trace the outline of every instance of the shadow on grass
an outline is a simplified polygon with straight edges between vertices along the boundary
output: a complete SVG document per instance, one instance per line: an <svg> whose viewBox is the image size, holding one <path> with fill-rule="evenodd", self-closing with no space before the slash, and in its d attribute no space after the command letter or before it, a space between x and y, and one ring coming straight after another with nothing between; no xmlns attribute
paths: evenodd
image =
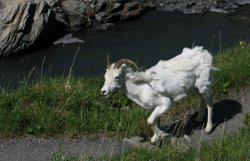
<svg viewBox="0 0 250 161"><path fill-rule="evenodd" d="M212 132L221 124L231 119L237 114L242 112L242 108L241 104L237 101L228 99L220 101L214 104L213 109L213 128ZM171 134L171 135L179 137L185 135L191 135L193 131L205 128L206 124L207 116L204 117L204 122L200 123L196 122L196 118L198 114L198 112L193 112L193 113L184 119L181 120L169 125L163 126L162 129L164 131Z"/></svg>

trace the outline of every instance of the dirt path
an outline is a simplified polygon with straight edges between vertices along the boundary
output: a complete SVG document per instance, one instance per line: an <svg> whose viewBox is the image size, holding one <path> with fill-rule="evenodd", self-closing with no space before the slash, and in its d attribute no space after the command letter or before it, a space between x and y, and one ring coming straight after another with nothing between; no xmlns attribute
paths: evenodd
<svg viewBox="0 0 250 161"><path fill-rule="evenodd" d="M202 137L202 141L210 142L215 139L221 137L225 134L225 132L229 134L234 134L238 132L240 128L244 126L245 113L250 112L250 88L247 88L247 89L241 92L234 93L234 94L229 96L226 98L222 99L219 101L215 102L213 109L214 113L213 119L214 121L214 129L211 134L207 134L202 130L194 130L193 133L190 138L191 138L192 142L191 146L197 146L199 142L198 138Z"/></svg>
<svg viewBox="0 0 250 161"><path fill-rule="evenodd" d="M28 138L8 139L4 139L0 140L0 161L46 161L51 159L52 153L61 151L68 155L79 156L87 157L90 156L94 159L98 158L104 155L111 156L120 152L124 150L126 146L123 142L118 140L109 138L101 137L97 138L93 137L85 137L77 139L61 138L53 138L47 139L35 137L26 137Z"/></svg>
<svg viewBox="0 0 250 161"><path fill-rule="evenodd" d="M52 153L60 150L65 153L80 156L91 156L94 158L98 158L104 155L113 156L111 155L116 154L122 152L126 148L130 146L128 144L116 139L101 137L85 137L77 139L61 138L49 138L49 139L34 137L26 137L28 138L6 139L0 139L0 161L43 161L50 160ZM214 129L211 134L207 134L201 129L202 125L198 124L194 121L197 114L191 116L184 131L189 137L191 141L191 146L195 147L199 145L200 140L210 142L215 139L223 136L225 130L228 133L237 133L239 129L243 125L244 115L246 112L250 112L250 87L243 91L244 92L239 92L229 96L228 97L215 102L214 107Z"/></svg>

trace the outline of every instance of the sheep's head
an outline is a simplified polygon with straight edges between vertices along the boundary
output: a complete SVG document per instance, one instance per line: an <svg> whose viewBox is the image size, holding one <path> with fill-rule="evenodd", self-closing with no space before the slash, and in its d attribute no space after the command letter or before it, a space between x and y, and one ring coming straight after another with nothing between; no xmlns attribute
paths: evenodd
<svg viewBox="0 0 250 161"><path fill-rule="evenodd" d="M138 68L136 64L132 61L128 59L122 59L118 61L115 63L111 64L110 62L109 55L107 57L107 67L106 72L104 76L105 80L105 82L101 90L101 94L105 96L107 96L111 93L122 87L123 84L125 79L126 64L129 64L133 65L138 71Z"/></svg>

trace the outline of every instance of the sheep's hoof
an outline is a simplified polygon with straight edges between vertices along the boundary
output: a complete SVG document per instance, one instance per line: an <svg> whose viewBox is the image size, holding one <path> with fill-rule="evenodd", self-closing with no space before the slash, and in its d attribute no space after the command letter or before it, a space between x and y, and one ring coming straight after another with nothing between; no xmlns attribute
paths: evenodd
<svg viewBox="0 0 250 161"><path fill-rule="evenodd" d="M166 137L172 136L169 134L164 132L160 132L158 135L154 134L155 135L151 138L150 143L151 144L155 145L158 144L159 141L161 145L162 140L163 141Z"/></svg>
<svg viewBox="0 0 250 161"><path fill-rule="evenodd" d="M157 142L160 138L158 136L154 135L150 140L150 144L155 145L157 144Z"/></svg>
<svg viewBox="0 0 250 161"><path fill-rule="evenodd" d="M210 133L212 130L212 126L207 126L205 129L206 134L207 133Z"/></svg>

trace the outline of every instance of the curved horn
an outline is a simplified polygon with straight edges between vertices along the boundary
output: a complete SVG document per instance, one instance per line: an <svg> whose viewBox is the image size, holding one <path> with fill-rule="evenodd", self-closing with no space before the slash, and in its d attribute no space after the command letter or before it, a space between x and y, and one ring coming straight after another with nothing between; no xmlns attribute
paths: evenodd
<svg viewBox="0 0 250 161"><path fill-rule="evenodd" d="M137 70L139 70L138 65L137 67L136 63L131 60L127 59L122 59L118 60L115 64L114 68L118 68L123 64L125 63L133 65L136 69Z"/></svg>
<svg viewBox="0 0 250 161"><path fill-rule="evenodd" d="M109 53L107 56L107 68L109 69L111 66Z"/></svg>

